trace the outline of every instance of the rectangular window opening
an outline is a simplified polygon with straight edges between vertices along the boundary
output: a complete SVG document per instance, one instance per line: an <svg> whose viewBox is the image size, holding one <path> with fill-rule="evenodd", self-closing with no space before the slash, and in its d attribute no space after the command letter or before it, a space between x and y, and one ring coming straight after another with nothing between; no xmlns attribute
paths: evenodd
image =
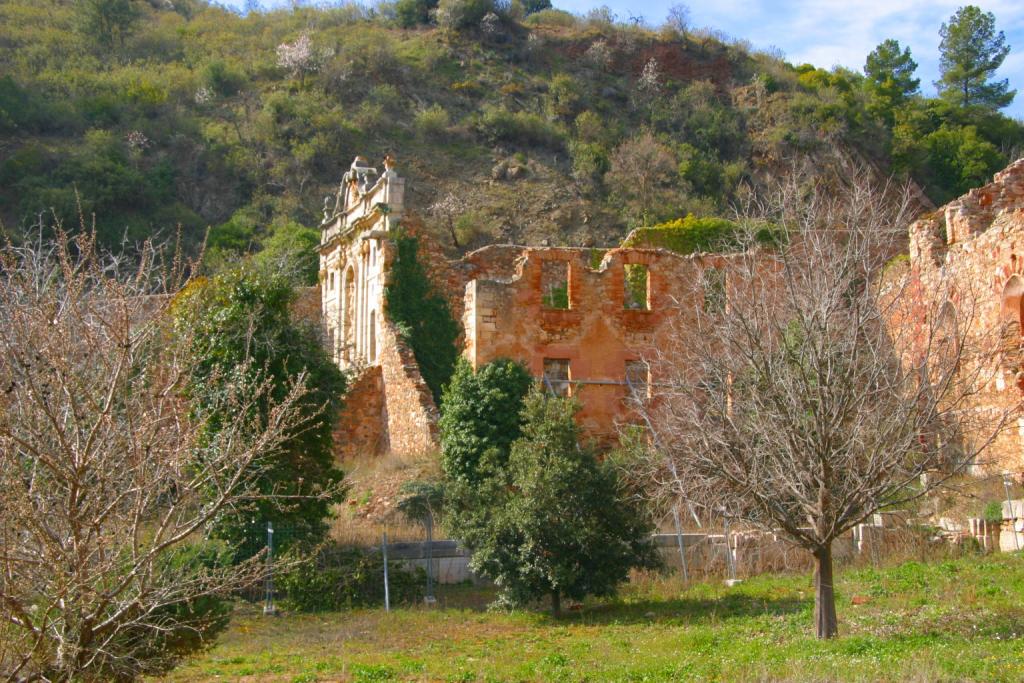
<svg viewBox="0 0 1024 683"><path fill-rule="evenodd" d="M726 275L723 270L716 268L706 268L702 274L702 285L704 297L703 310L710 313L719 313L724 311L726 306Z"/></svg>
<svg viewBox="0 0 1024 683"><path fill-rule="evenodd" d="M624 268L624 308L631 310L650 310L649 281L649 275L648 266L644 264L626 264Z"/></svg>
<svg viewBox="0 0 1024 683"><path fill-rule="evenodd" d="M570 308L569 295L569 263L565 261L543 261L541 278L542 304L544 308L568 310Z"/></svg>
<svg viewBox="0 0 1024 683"><path fill-rule="evenodd" d="M650 398L650 370L649 365L646 361L640 360L631 360L626 362L625 371L625 377L629 394L632 398L642 401Z"/></svg>
<svg viewBox="0 0 1024 683"><path fill-rule="evenodd" d="M545 358L543 367L544 389L553 395L561 397L566 397L570 395L570 361L567 359L557 359Z"/></svg>

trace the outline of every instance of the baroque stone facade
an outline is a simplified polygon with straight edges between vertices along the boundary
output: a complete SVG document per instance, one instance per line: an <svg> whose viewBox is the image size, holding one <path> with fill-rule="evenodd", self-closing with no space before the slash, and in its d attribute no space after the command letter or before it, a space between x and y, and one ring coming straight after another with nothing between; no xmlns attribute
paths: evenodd
<svg viewBox="0 0 1024 683"><path fill-rule="evenodd" d="M909 231L911 290L928 303L924 308L934 316L947 318L963 328L963 343L969 344L983 336L996 337L997 344L976 345L985 348L984 357L967 360L988 365L984 376L987 380L972 400L974 408L981 413L998 414L1011 409L1017 415L1024 388L1024 355L1021 350L1024 339L1024 158L996 175L992 183L976 189L912 224ZM1019 477L1024 475L1024 416L1020 416L1001 432L989 449L978 473L1011 472ZM945 301L931 301L940 296Z"/></svg>
<svg viewBox="0 0 1024 683"><path fill-rule="evenodd" d="M386 452L419 453L435 448L437 408L409 350L386 315L385 291L396 248L390 238L403 216L405 183L394 170L392 160L386 158L382 175L358 156L343 179L336 196L325 198L320 248L321 315L328 349L339 366L353 376L339 430L342 457Z"/></svg>

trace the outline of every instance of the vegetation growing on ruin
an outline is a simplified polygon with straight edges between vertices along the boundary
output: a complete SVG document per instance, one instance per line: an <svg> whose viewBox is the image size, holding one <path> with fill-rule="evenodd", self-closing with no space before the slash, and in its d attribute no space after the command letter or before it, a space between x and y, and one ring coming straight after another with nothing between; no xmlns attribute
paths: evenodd
<svg viewBox="0 0 1024 683"><path fill-rule="evenodd" d="M461 325L453 318L448 302L436 291L420 261L418 238L405 234L396 236L397 256L391 270L391 282L385 291L389 317L396 325L400 333L412 349L421 373L437 404L441 403L443 387L447 385L454 371L458 352L457 341L461 333Z"/></svg>
<svg viewBox="0 0 1024 683"><path fill-rule="evenodd" d="M751 239L758 243L768 245L778 243L780 238L778 231L769 226L758 227L752 235L748 235L748 229L735 222L720 218L699 218L691 214L684 218L634 230L624 242L622 246L633 247L664 248L684 255L699 252L725 252L734 250L748 244Z"/></svg>
<svg viewBox="0 0 1024 683"><path fill-rule="evenodd" d="M501 7L486 0L445 1L431 20L431 2L411 0L375 9L353 4L236 14L202 0L91 2L10 0L0 5L0 220L15 234L51 210L66 219L95 214L102 242L110 245L181 227L186 243L197 248L209 226L213 254L264 250L280 230L301 237L294 226L317 229L323 196L335 190L342 171L357 152L376 160L393 151L422 208L452 192L464 198L478 228L459 249L497 240L614 245L636 224L723 213L747 184L757 185L791 157L816 158L833 149L852 151L882 172L911 176L937 204L981 183L1023 149L1024 126L991 107L920 95L900 45L880 46L866 76L846 69L796 65L710 30L671 24L658 28L620 23L605 9L580 17L549 8L523 17L524 3Z"/></svg>

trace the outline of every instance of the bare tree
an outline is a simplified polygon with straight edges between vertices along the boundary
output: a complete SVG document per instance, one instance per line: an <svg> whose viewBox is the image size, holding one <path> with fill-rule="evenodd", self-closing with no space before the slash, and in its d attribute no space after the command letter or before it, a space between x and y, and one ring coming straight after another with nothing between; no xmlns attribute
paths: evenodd
<svg viewBox="0 0 1024 683"><path fill-rule="evenodd" d="M216 430L207 429L207 414L183 400L182 391L195 361L188 355L187 329L172 329L170 312L181 269L160 267L157 250L147 246L131 262L95 255L93 237L0 249L0 508L0 680L123 680L170 664L169 638L197 625L186 616L191 602L245 585L260 575L262 557L234 566L214 563L203 570L176 560L182 550L201 542L215 516L253 494L261 468L285 437L304 427L295 403L306 393L302 376L262 423L256 406L269 389L262 380L245 380L246 372L225 383Z"/></svg>
<svg viewBox="0 0 1024 683"><path fill-rule="evenodd" d="M428 213L443 222L451 238L453 246L457 249L461 247L456 228L456 221L466 210L468 205L465 198L450 192L427 208Z"/></svg>
<svg viewBox="0 0 1024 683"><path fill-rule="evenodd" d="M622 199L632 220L639 220L641 225L648 225L651 219L651 211L655 206L670 203L673 197L671 186L677 176L676 159L670 148L659 142L653 134L646 131L631 139L623 142L611 153L610 168L605 177L614 194Z"/></svg>
<svg viewBox="0 0 1024 683"><path fill-rule="evenodd" d="M689 27L691 14L689 6L682 4L675 4L670 7L664 24L679 35L684 35Z"/></svg>
<svg viewBox="0 0 1024 683"><path fill-rule="evenodd" d="M826 187L800 182L795 176L780 186L753 212L760 221L769 220L778 228L784 246L774 249L751 248L726 260L726 304L681 308L672 343L654 363L653 400L644 407L655 447L648 463L662 496L684 496L712 512L722 512L756 527L781 533L810 552L815 560L815 630L820 639L837 634L832 543L875 511L913 501L974 462L1008 420L1011 410L995 415L976 410L975 396L992 380L995 337L974 328L974 293L943 284L940 291L923 292L912 278L885 273L886 259L904 239L907 214L905 194L871 188L855 168L844 182ZM945 303L953 296L960 303L958 312ZM708 301L696 289L692 301Z"/></svg>

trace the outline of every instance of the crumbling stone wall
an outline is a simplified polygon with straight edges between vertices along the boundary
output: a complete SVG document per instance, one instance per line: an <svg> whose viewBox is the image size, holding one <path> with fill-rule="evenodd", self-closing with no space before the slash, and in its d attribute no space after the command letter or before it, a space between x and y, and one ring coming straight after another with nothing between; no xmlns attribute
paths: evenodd
<svg viewBox="0 0 1024 683"><path fill-rule="evenodd" d="M334 430L335 456L341 459L349 459L380 455L388 451L388 435L385 429L386 421L386 406L384 398L384 382L381 366L369 368L355 376L349 383L338 423Z"/></svg>
<svg viewBox="0 0 1024 683"><path fill-rule="evenodd" d="M417 454L428 453L437 449L437 422L439 415L429 388L423 379L411 348L399 337L393 324L385 320L381 325L380 365L383 381L385 419L387 427L388 449L392 452L403 454Z"/></svg>
<svg viewBox="0 0 1024 683"><path fill-rule="evenodd" d="M400 228L414 233L420 224L414 217L403 218L405 181L395 172L393 159L386 159L382 175L359 156L344 177L337 195L325 199L320 248L320 316L326 346L337 364L352 375L341 419L335 431L338 458L394 452L407 455L435 449L437 410L411 352L398 335L387 315L385 295L397 250L393 238Z"/></svg>
<svg viewBox="0 0 1024 683"><path fill-rule="evenodd" d="M567 361L570 392L581 400L580 425L588 435L606 443L616 439L620 425L636 422L631 406L631 391L647 392L650 385L658 381L656 360L661 350L669 348L673 325L682 324L704 304L702 278L705 269L723 267L727 257L708 255L683 256L661 249L620 248L608 251L597 268L590 267L591 250L575 248L536 248L493 246L470 253L459 267L466 278L463 320L466 338L464 354L475 368L502 356L524 362L533 376L543 378L546 362ZM552 264L567 269L567 307L556 307L545 301L544 270ZM643 306L627 300L626 266L646 267L646 301ZM635 371L648 373L639 382ZM633 367L634 376L627 381L631 363Z"/></svg>
<svg viewBox="0 0 1024 683"><path fill-rule="evenodd" d="M944 310L954 313L959 325L966 325L967 344L986 335L999 334L1000 346L968 361L986 365L988 380L972 400L978 412L995 414L1019 406L1024 388L1024 355L1021 350L1024 336L1024 170L1023 158L996 175L992 183L976 189L912 224L910 228L910 284L907 295L922 302L921 309L934 317ZM1018 417L998 437L986 454L982 470L993 472L1008 471L1024 475L1024 419Z"/></svg>

